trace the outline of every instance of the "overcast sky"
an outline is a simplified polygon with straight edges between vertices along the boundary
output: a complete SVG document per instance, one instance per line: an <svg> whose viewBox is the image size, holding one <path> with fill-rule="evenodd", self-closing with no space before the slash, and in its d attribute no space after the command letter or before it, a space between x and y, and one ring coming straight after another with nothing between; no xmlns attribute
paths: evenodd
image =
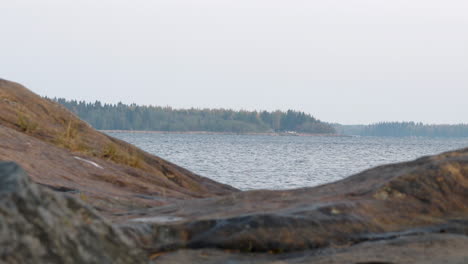
<svg viewBox="0 0 468 264"><path fill-rule="evenodd" d="M22 83L40 95L80 99L184 107L217 107L253 110L295 109L305 111L325 121L349 124L411 120L432 123L468 123L468 0L462 0L156 0L2 0L0 4L0 77Z"/></svg>

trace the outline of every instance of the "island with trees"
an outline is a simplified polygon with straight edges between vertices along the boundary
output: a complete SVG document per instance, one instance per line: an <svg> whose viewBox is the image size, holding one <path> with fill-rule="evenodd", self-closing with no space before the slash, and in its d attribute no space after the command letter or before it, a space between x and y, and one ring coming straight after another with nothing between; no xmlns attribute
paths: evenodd
<svg viewBox="0 0 468 264"><path fill-rule="evenodd" d="M71 100L60 98L54 98L53 100L63 105L95 128L101 130L130 130L153 131L184 132L198 131L215 132L240 133L294 133L317 134L336 134L333 126L317 119L311 115L306 113L292 110L284 111L254 111L223 109L200 109L196 108L184 109L175 109L171 107L151 106L144 106L120 103L114 104L104 104L98 101L91 103L83 101Z"/></svg>
<svg viewBox="0 0 468 264"><path fill-rule="evenodd" d="M361 136L393 137L468 137L468 124L428 124L412 122L380 122L375 124L365 125L343 125L335 124L334 126L338 134Z"/></svg>

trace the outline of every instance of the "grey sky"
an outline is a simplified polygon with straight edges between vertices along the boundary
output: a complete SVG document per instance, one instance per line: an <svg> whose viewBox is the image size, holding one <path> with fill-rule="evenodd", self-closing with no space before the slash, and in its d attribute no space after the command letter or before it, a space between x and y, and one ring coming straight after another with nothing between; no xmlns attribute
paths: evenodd
<svg viewBox="0 0 468 264"><path fill-rule="evenodd" d="M3 0L0 6L0 77L20 82L42 95L90 100L190 107L219 107L239 109L293 109L306 111L323 120L348 124L395 120L412 120L433 123L468 123L468 1L464 0L246 0L98 0Z"/></svg>

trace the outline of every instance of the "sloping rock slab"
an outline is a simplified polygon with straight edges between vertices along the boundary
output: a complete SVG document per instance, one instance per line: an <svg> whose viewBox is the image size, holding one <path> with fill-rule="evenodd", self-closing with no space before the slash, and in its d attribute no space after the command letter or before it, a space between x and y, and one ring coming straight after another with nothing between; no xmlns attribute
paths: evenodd
<svg viewBox="0 0 468 264"><path fill-rule="evenodd" d="M107 216L111 216L114 212L138 208L151 207L169 203L173 200L211 197L239 191L234 188L198 175L160 158L141 150L130 144L97 131L59 104L41 97L19 84L0 79L0 160L13 161L21 165L34 182L48 186L54 190L74 193L82 197L84 202L98 209Z"/></svg>
<svg viewBox="0 0 468 264"><path fill-rule="evenodd" d="M146 255L134 246L133 242L126 237L122 233L74 198L68 196L56 194L32 183L22 169L13 162L0 162L0 263L18 264L31 263L123 263L147 263Z"/></svg>
<svg viewBox="0 0 468 264"><path fill-rule="evenodd" d="M342 248L368 241L376 241L423 233L437 233L444 232L466 235L468 214L468 149L422 158L415 161L378 167L337 182L317 187L286 191L254 191L238 193L222 197L188 201L168 206L132 212L134 219L127 223L123 223L125 230L144 248L150 251L157 252L186 248L198 249L203 248L214 248L252 252L269 252L278 253L326 248Z"/></svg>

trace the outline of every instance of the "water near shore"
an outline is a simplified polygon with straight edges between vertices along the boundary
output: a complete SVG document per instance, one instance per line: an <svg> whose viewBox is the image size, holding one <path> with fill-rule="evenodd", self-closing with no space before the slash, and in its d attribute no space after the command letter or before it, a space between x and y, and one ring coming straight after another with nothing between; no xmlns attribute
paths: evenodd
<svg viewBox="0 0 468 264"><path fill-rule="evenodd" d="M111 135L131 143L151 153L159 156L199 174L244 190L255 189L285 189L314 186L338 180L371 167L384 164L410 160L426 155L430 155L451 150L468 147L468 138L451 139L437 138L386 138L364 137L304 137L282 136L248 135L221 135L144 133L106 132Z"/></svg>

